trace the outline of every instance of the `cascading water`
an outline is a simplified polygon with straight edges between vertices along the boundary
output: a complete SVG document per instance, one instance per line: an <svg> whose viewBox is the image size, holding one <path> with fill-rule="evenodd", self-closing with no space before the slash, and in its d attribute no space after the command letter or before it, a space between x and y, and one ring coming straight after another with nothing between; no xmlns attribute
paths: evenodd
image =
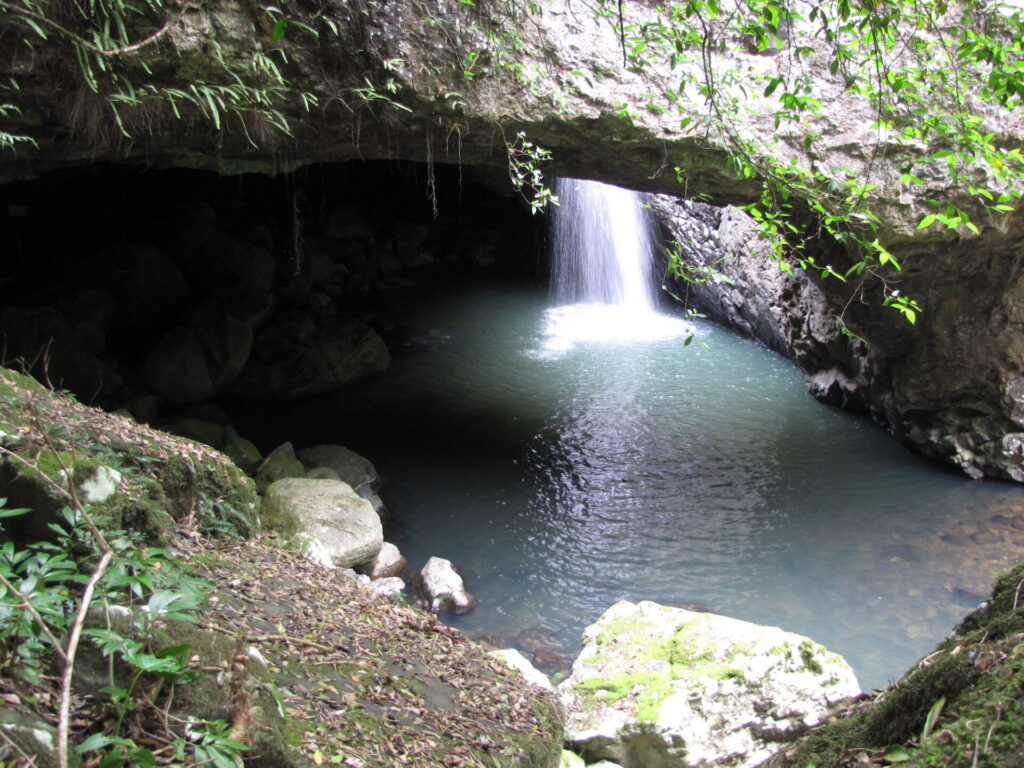
<svg viewBox="0 0 1024 768"><path fill-rule="evenodd" d="M553 214L552 290L557 304L592 303L623 306L637 312L653 312L656 294L651 278L653 255L650 222L637 193L597 182L572 179L559 179L557 189L560 204Z"/></svg>
<svg viewBox="0 0 1024 768"><path fill-rule="evenodd" d="M555 184L560 204L553 212L552 239L552 292L557 306L548 312L543 348L547 354L568 350L578 343L589 342L611 343L672 338L692 333L692 329L680 319L656 312L657 290L653 277L654 254L652 225L638 193L598 182L563 178Z"/></svg>

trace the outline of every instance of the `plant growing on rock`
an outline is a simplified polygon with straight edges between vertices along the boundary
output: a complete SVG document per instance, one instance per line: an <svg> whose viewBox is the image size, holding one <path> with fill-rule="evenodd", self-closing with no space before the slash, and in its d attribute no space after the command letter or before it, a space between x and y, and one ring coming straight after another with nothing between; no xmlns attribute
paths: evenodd
<svg viewBox="0 0 1024 768"><path fill-rule="evenodd" d="M56 703L56 764L62 768L70 764L73 741L82 737L81 730L72 738L73 725L87 711L104 729L87 736L76 748L81 753L100 750L100 768L156 765L170 757L229 768L239 766L245 745L233 737L233 725L223 721L179 720L168 712L174 687L190 683L205 674L194 666L188 644L172 644L164 628L168 622L197 622L204 583L175 571L163 548L147 546L138 533L118 529L102 508L94 508L80 497L75 469L88 463L78 458L73 441L65 452L52 435L65 425L43 425L36 410L30 407L34 428L47 448L30 459L6 446L0 446L0 456L32 473L66 503L59 521L48 524L53 540L19 545L0 527L0 585L0 670L23 681ZM91 704L78 688L81 639L89 637L110 660L105 697ZM34 759L9 736L0 730L1 743L30 760ZM29 509L4 509L0 502L0 520L29 514ZM42 456L50 457L60 469L41 466ZM45 674L53 661L59 670L58 679Z"/></svg>

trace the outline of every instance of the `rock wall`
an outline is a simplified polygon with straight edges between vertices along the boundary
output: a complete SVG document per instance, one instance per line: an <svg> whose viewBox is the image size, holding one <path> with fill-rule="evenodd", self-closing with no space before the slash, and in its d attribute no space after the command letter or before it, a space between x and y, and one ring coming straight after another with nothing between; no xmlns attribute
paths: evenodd
<svg viewBox="0 0 1024 768"><path fill-rule="evenodd" d="M518 145L517 131L552 152L547 172L603 180L646 190L706 197L716 204L751 202L760 196L759 180L741 175L728 162L727 140L704 121L710 107L692 78L695 59L651 66L642 74L625 65L614 22L568 0L533 5L477 6L448 0L422 5L388 0L372 3L323 0L314 8L289 7L284 38L274 34L266 10L243 3L173 8L161 37L142 55L157 87L189 89L197 72L214 79L210 50L248 86L267 85L251 72L273 49L289 88L270 99L290 133L274 130L265 109L244 110L214 123L201 107L182 105L179 119L159 99L121 105L118 126L103 96L86 86L68 50L57 44L32 47L8 45L0 53L0 74L16 77L22 87L8 94L19 111L6 114L5 130L32 137L0 166L0 181L26 177L74 163L125 159L149 166L205 167L222 173L275 172L318 162L360 158L398 158L505 170ZM722 311L777 348L788 350L808 371L815 391L831 402L865 410L926 454L952 462L969 474L1023 479L1024 395L1020 302L1024 212L989 218L937 160L915 167L921 189L905 180L903 167L932 150L873 129L875 109L829 71L820 51L786 60L813 78L810 89L825 108L805 115L807 126L776 121L776 105L758 85L777 71L784 51L751 51L735 40L716 65L738 77L718 95L746 105L733 129L770 140L782 163L823 172L843 191L852 179L875 218L878 241L902 263L902 270L879 269L867 283L785 283L771 270L743 266L750 278ZM213 358L230 374L250 341L244 331L195 318L175 350L183 356ZM1021 112L985 106L979 131L990 132L999 147L1018 147L1024 128ZM930 202L969 210L979 232L916 226L933 208ZM844 271L852 262L845 248L820 236L811 217L803 218L820 262ZM914 327L881 305L883 289L915 298L925 308ZM621 5L627 25L654 22L657 10L644 2ZM0 23L15 41L29 32L8 15ZM798 317L769 322L771 315L799 310ZM222 381L211 373L207 388L219 389Z"/></svg>
<svg viewBox="0 0 1024 768"><path fill-rule="evenodd" d="M810 393L826 403L866 413L924 455L952 464L971 477L993 476L1024 482L1024 385L1020 371L1024 361L1021 269L1024 247L1005 240L985 254L965 253L965 245L952 245L940 253L918 252L905 260L900 286L920 299L926 308L913 326L882 305L877 296L857 294L837 279L822 280L798 269L787 275L758 238L753 219L737 209L654 195L651 202L675 247L698 282L677 280L673 288L692 307L791 358L805 370Z"/></svg>

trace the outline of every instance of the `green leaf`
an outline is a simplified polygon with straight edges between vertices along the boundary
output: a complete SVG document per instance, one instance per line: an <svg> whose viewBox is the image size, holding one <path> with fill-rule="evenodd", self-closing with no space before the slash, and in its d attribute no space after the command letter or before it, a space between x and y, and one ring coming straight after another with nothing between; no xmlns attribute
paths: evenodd
<svg viewBox="0 0 1024 768"><path fill-rule="evenodd" d="M928 738L932 731L940 716L946 701L945 697L940 697L932 706L927 714L920 741L922 742ZM911 310L907 310L908 313L913 314ZM907 317L913 323L914 319Z"/></svg>
<svg viewBox="0 0 1024 768"><path fill-rule="evenodd" d="M938 220L938 215L934 214L929 214L924 217L919 223L917 228L918 230L926 228L930 226Z"/></svg>
<svg viewBox="0 0 1024 768"><path fill-rule="evenodd" d="M271 32L271 36L274 41L280 41L285 35L288 24L287 20L283 18L279 18L272 27Z"/></svg>
<svg viewBox="0 0 1024 768"><path fill-rule="evenodd" d="M910 750L903 746L898 745L890 748L885 755L884 758L891 763L903 762L911 759L912 757Z"/></svg>

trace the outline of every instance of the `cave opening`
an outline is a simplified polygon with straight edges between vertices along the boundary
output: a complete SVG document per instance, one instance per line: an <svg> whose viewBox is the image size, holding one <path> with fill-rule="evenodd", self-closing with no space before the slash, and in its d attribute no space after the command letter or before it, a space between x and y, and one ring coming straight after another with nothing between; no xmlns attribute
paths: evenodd
<svg viewBox="0 0 1024 768"><path fill-rule="evenodd" d="M253 442L260 457L232 455L249 472L282 445L343 444L374 461L383 478L387 539L398 544L415 570L432 554L461 563L479 603L473 613L450 619L473 636L522 648L546 672L564 671L578 647L580 629L620 598L690 605L807 634L850 659L865 687L881 686L933 645L986 591L989 573L1012 560L1013 488L968 483L910 455L863 421L813 402L793 364L715 325L699 321L696 336L710 351L676 338L644 343L553 348L544 344L549 325L547 223L509 190L503 171L377 161L313 166L280 176L220 176L200 171L100 165L62 171L0 188L5 244L4 360L34 362L36 373L87 400L220 447L229 431Z"/></svg>

